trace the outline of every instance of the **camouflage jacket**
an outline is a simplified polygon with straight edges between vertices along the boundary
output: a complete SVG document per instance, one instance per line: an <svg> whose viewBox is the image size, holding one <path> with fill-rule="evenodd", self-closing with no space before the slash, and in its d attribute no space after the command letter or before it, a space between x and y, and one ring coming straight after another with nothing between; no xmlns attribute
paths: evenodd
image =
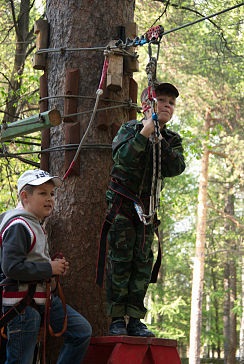
<svg viewBox="0 0 244 364"><path fill-rule="evenodd" d="M153 146L149 139L139 133L143 127L143 123L133 120L122 125L114 139L112 145L112 155L114 163L111 173L111 177L115 179L136 195L149 196L151 191L151 187L153 170ZM164 177L173 177L181 174L185 170L185 165L183 153L182 140L178 134L164 127L161 131L163 138L161 142L161 177L163 183ZM111 200L113 196L113 192L108 190L106 195L109 200Z"/></svg>

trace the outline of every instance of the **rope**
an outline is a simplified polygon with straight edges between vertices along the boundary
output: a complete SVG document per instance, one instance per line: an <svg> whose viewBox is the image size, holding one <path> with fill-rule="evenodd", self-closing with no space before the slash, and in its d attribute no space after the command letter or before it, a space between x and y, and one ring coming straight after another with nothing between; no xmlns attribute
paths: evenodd
<svg viewBox="0 0 244 364"><path fill-rule="evenodd" d="M161 141L162 137L160 131L156 109L156 103L157 102L153 101L152 106L152 118L154 122L154 134L149 137L153 145L153 173L151 186L151 190L150 203L149 212L148 216L143 215L150 221L147 223L151 223L156 211L160 204L161 181Z"/></svg>
<svg viewBox="0 0 244 364"><path fill-rule="evenodd" d="M93 121L95 116L97 107L99 100L100 95L104 92L100 89L98 89L96 94L97 94L96 100L94 108L90 121L86 130L82 138L78 148L74 157L68 169L63 177L63 180L65 180L69 175L70 174L73 167L80 153L83 141L85 140L86 136L87 135Z"/></svg>
<svg viewBox="0 0 244 364"><path fill-rule="evenodd" d="M149 43L149 62L146 67L147 76L148 78L148 99L151 105L152 119L154 123L154 132L149 139L152 143L153 147L153 169L151 187L151 191L149 209L148 215L142 213L143 223L146 225L151 224L153 220L155 214L160 204L161 180L161 144L162 136L161 136L157 113L157 103L155 89L155 85L157 82L156 78L157 60L156 58L152 57L151 47ZM159 42L156 42L159 48L160 39ZM161 37L158 38L161 39Z"/></svg>

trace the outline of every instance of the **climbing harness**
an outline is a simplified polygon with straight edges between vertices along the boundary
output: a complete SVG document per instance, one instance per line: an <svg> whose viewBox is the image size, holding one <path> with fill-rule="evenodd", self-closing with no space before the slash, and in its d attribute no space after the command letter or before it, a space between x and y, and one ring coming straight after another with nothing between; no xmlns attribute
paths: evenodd
<svg viewBox="0 0 244 364"><path fill-rule="evenodd" d="M10 308L7 312L0 317L0 334L4 339L8 339L5 333L5 328L8 323L22 312L27 306L31 306L39 312L42 317L42 319L38 337L38 340L35 353L34 354L34 361L39 363L46 364L46 346L47 328L50 335L55 337L59 337L66 331L67 327L67 316L66 303L59 276L56 276L52 279L55 279L55 288L53 291L52 288L51 279L42 282L46 284L46 295L45 306L44 311L40 309L40 305L37 304L34 299L34 296L36 292L36 288L40 281L36 281L26 282L28 284L28 288L21 300L12 306ZM54 331L50 323L50 313L52 301L52 295L55 291L60 298L62 305L64 313L64 319L62 328L59 333ZM13 281L7 278L6 278L0 282L0 310L2 313L2 302L3 290L7 288L7 287L16 286L16 281ZM57 253L52 259L53 260L64 257L61 253Z"/></svg>
<svg viewBox="0 0 244 364"><path fill-rule="evenodd" d="M109 189L115 192L115 197L111 208L105 218L102 228L101 232L99 249L97 265L96 278L96 283L101 287L103 286L103 282L105 266L106 254L106 247L108 231L113 223L115 218L119 211L124 199L131 201L138 206L143 210L143 203L140 198L139 198L116 180L112 179L109 184ZM160 268L161 262L161 245L159 233L158 228L160 222L154 214L154 222L155 232L158 238L158 253L157 258L152 271L150 283L156 283L158 274Z"/></svg>
<svg viewBox="0 0 244 364"><path fill-rule="evenodd" d="M0 319L0 324L1 334L3 334L3 329L6 324L19 314L25 309L25 307L32 304L32 300L34 296L36 289L37 282L32 282L28 284L28 289L23 298L17 303L8 310ZM2 292L4 287L16 285L12 283L7 279L6 279L0 282L0 288L1 298L0 296L1 303L0 305L2 310Z"/></svg>

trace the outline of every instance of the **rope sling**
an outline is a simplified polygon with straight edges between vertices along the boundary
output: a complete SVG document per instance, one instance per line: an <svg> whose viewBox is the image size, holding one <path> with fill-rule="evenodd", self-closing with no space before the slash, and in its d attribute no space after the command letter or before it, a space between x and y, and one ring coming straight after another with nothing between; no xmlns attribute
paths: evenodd
<svg viewBox="0 0 244 364"><path fill-rule="evenodd" d="M154 217L156 212L160 205L160 195L162 183L161 176L161 144L162 136L160 132L160 128L158 120L157 111L157 102L155 88L158 82L156 78L157 61L159 54L160 41L164 32L163 27L159 26L152 29L154 30L150 34L151 40L148 46L149 61L146 67L146 71L148 80L148 100L150 104L152 119L154 123L154 132L149 138L152 144L153 152L153 170L152 177L150 198L149 209L148 215L144 214L142 209L139 205L135 203L135 207L139 217L142 222L146 225L153 223ZM152 57L152 53L151 44L157 44L158 47L157 52L157 58Z"/></svg>

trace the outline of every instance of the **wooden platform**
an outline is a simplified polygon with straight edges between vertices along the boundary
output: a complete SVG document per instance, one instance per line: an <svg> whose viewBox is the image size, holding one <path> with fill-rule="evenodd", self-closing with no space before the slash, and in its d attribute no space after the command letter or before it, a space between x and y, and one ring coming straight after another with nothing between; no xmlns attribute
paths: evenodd
<svg viewBox="0 0 244 364"><path fill-rule="evenodd" d="M181 364L177 349L177 340L153 338L125 336L102 336L100 337L92 337L90 345L86 357L82 363L85 364Z"/></svg>

